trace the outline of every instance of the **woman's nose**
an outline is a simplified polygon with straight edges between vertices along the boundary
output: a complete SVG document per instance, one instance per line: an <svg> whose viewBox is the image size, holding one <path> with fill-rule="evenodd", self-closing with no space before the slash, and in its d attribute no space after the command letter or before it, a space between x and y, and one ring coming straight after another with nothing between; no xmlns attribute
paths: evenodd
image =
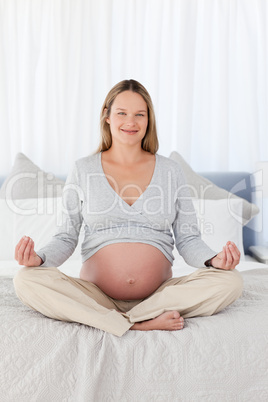
<svg viewBox="0 0 268 402"><path fill-rule="evenodd" d="M132 125L135 124L136 120L135 121L135 116L133 115L128 115L127 118L127 123L128 125Z"/></svg>

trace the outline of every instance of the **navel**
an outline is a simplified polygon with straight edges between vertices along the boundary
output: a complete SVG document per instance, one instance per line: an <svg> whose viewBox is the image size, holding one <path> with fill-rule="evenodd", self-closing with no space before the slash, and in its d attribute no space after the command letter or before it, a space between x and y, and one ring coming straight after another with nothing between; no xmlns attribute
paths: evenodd
<svg viewBox="0 0 268 402"><path fill-rule="evenodd" d="M127 281L129 284L133 284L137 281L135 279L131 278L132 279L128 279Z"/></svg>

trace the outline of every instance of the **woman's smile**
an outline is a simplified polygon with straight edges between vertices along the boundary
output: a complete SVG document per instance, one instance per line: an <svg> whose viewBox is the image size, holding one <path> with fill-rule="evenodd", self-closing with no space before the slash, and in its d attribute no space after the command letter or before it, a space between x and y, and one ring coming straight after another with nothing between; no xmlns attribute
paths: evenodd
<svg viewBox="0 0 268 402"><path fill-rule="evenodd" d="M135 134L139 131L137 130L133 130L121 129L121 131L125 132L123 133L131 134Z"/></svg>

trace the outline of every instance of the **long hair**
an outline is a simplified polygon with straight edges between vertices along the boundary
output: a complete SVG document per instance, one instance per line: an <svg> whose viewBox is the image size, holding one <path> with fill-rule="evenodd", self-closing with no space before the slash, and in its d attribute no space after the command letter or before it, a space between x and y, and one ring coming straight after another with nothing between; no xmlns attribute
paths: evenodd
<svg viewBox="0 0 268 402"><path fill-rule="evenodd" d="M141 95L145 101L147 105L148 111L148 123L146 133L142 141L142 149L151 153L154 154L157 152L159 144L158 141L155 117L153 105L151 98L147 90L138 82L132 79L128 80L124 80L115 85L108 93L102 107L100 117L100 130L101 138L99 146L96 152L100 152L108 150L112 144L112 138L110 129L110 125L107 123L106 119L110 117L111 109L116 96L125 91L130 91L135 92Z"/></svg>

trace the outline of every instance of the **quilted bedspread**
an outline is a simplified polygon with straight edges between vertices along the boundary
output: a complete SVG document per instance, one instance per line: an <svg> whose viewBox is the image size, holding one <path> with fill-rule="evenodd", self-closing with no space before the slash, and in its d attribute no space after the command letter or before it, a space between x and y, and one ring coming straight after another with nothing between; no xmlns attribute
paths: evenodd
<svg viewBox="0 0 268 402"><path fill-rule="evenodd" d="M2 277L0 283L0 398L0 402L103 401L173 401L192 402L199 401L238 401L249 402L268 401L268 269L254 269L242 273L244 280L244 291L241 298L223 311L211 317L199 317L186 320L185 329L176 332L156 331L145 332L139 331L129 331L121 338L87 326L74 323L66 323L47 318L21 304L15 295L11 278Z"/></svg>

